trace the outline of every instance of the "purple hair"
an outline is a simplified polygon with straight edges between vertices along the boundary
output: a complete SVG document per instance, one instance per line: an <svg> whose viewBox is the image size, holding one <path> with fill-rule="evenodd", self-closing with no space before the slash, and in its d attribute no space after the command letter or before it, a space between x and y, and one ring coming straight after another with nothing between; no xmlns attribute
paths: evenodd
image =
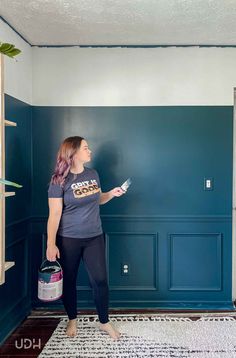
<svg viewBox="0 0 236 358"><path fill-rule="evenodd" d="M73 136L65 139L60 146L60 147L57 154L57 159L56 164L53 175L52 175L50 183L63 185L73 163L73 157L74 155L80 147L81 143L84 138L79 136Z"/></svg>

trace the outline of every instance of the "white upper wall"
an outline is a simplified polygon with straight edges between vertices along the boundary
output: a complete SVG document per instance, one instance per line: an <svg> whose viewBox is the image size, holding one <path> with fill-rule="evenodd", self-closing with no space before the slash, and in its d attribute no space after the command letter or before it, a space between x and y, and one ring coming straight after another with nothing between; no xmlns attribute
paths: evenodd
<svg viewBox="0 0 236 358"><path fill-rule="evenodd" d="M77 47L61 48L47 48L33 47L33 104L41 106L149 106L174 105L233 105L233 89L236 84L236 48L222 48L212 47L208 48L190 47L144 48L81 48Z"/></svg>
<svg viewBox="0 0 236 358"><path fill-rule="evenodd" d="M233 105L233 89L236 84L236 48L222 48L212 47L208 48L190 47L144 48L82 48L76 47L54 48L48 48L30 47L13 29L0 19L0 41L13 43L17 47L21 49L22 53L16 57L16 61L5 56L5 93L30 104L42 106L150 106L173 105Z"/></svg>
<svg viewBox="0 0 236 358"><path fill-rule="evenodd" d="M4 92L20 100L29 104L32 104L32 47L28 44L8 25L4 21L0 19L0 42L6 42L14 44L18 48L22 51L21 54L17 55L14 60L4 55Z"/></svg>

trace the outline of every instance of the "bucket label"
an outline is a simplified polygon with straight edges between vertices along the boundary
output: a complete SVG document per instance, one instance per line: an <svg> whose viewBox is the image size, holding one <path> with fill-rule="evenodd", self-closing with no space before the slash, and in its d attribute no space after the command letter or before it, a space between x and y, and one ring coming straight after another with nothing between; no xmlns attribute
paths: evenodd
<svg viewBox="0 0 236 358"><path fill-rule="evenodd" d="M38 297L39 299L47 301L59 299L61 297L62 293L62 285L63 279L60 280L60 281L49 283L47 283L41 280L38 281Z"/></svg>

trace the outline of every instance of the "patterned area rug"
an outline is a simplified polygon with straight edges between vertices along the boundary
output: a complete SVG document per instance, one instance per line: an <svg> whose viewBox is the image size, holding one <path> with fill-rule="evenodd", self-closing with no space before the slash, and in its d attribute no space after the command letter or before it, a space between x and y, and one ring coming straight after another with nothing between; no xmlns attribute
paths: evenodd
<svg viewBox="0 0 236 358"><path fill-rule="evenodd" d="M203 316L195 320L185 317L176 317L172 315L161 316L155 315L114 315L110 314L109 318L113 326L121 332L121 338L115 342L106 332L100 330L98 324L99 323L97 315L82 315L78 317L78 332L76 337L66 337L65 330L68 320L67 318L62 318L53 334L38 357L67 357L90 358L125 358L150 357L154 358L158 357L185 358L216 358L220 357L225 358L231 358L236 357L236 321L234 317L226 316Z"/></svg>

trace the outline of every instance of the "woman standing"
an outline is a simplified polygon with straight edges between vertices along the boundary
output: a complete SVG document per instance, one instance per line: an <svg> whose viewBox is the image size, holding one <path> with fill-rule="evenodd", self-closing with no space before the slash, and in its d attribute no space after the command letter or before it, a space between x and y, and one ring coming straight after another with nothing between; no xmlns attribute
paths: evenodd
<svg viewBox="0 0 236 358"><path fill-rule="evenodd" d="M99 176L96 170L85 166L84 163L91 161L91 152L85 139L79 136L65 138L59 149L54 174L52 175L48 191L49 215L47 226L47 247L46 256L49 261L54 261L58 258L63 270L63 293L62 300L69 319L66 331L67 336L75 336L77 329L76 284L77 274L81 258L82 257L85 266L88 273L90 282L92 286L94 299L99 319L99 328L105 331L114 339L119 339L120 333L110 324L108 315L109 287L108 289L104 236L100 216L99 205L106 203L114 197L120 196L127 192L118 187L114 188L108 192L102 193L100 183Z"/></svg>

